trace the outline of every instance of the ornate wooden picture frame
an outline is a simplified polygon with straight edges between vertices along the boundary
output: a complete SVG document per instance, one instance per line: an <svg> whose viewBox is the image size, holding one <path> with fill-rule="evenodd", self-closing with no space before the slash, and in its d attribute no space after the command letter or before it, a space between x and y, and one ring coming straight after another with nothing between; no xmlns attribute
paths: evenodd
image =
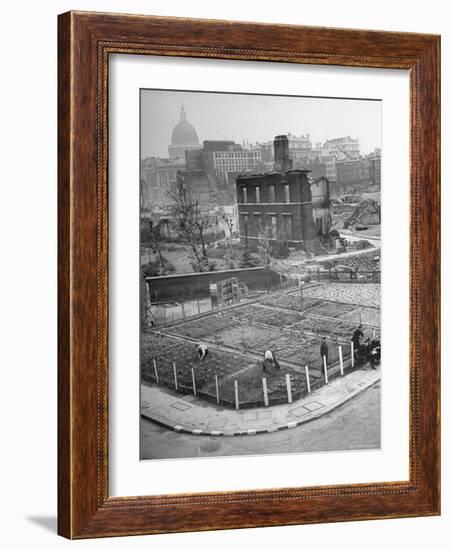
<svg viewBox="0 0 452 550"><path fill-rule="evenodd" d="M70 12L59 16L58 195L59 220L58 269L59 316L58 321L58 391L59 409L58 532L67 538L78 538L298 524L431 515L440 514L440 78L440 37L431 35L200 20L129 15ZM126 54L192 57L409 70L410 86L410 412L409 481L262 490L131 497L109 497L108 392L109 365L108 354L108 83L110 54Z"/></svg>

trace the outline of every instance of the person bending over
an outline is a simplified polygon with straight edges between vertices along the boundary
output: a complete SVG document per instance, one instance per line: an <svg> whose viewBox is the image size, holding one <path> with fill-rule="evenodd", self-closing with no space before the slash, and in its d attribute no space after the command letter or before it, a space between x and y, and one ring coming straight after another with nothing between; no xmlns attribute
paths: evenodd
<svg viewBox="0 0 452 550"><path fill-rule="evenodd" d="M198 352L199 358L201 361L205 359L209 352L209 351L207 347L204 343L198 343L196 346Z"/></svg>
<svg viewBox="0 0 452 550"><path fill-rule="evenodd" d="M276 356L272 350L269 349L265 351L264 355L263 366L263 370L264 372L268 370L271 366L275 366L276 369L281 370L281 367L276 357Z"/></svg>

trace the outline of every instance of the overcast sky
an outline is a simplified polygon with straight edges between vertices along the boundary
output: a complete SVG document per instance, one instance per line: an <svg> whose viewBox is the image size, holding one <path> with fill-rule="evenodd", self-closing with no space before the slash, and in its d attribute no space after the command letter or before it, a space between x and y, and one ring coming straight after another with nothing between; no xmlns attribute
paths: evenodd
<svg viewBox="0 0 452 550"><path fill-rule="evenodd" d="M164 158L168 156L168 146L171 142L171 134L174 127L179 121L181 104L183 102L188 120L196 129L200 143L208 139L221 139L232 140L241 144L243 140L248 140L252 143L272 140L277 135L291 133L297 135L309 133L313 143L343 136L359 137L362 153L368 153L381 146L381 101L295 97L197 92L150 90L141 90L141 157L156 156Z"/></svg>

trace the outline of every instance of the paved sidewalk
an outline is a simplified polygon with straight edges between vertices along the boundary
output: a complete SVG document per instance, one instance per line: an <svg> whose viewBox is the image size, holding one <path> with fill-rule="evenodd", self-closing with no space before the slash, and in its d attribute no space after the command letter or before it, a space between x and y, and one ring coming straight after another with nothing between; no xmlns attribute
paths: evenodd
<svg viewBox="0 0 452 550"><path fill-rule="evenodd" d="M141 386L141 415L159 424L176 431L199 435L223 436L252 435L295 427L324 415L374 384L380 379L380 370L357 370L342 377L338 378L294 403L267 407L233 410L208 404L193 396L178 397L170 391L160 386Z"/></svg>

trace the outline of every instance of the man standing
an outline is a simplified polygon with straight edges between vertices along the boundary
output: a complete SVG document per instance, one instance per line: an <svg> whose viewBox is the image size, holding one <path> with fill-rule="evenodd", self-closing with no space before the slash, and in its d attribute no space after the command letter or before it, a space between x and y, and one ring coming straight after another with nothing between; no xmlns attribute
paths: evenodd
<svg viewBox="0 0 452 550"><path fill-rule="evenodd" d="M354 331L352 338L352 340L354 348L354 352L356 355L356 353L359 348L361 344L361 340L363 339L364 335L362 329L362 324L359 324L358 328Z"/></svg>
<svg viewBox="0 0 452 550"><path fill-rule="evenodd" d="M371 341L369 348L369 358L372 370L376 370L376 366L380 364L381 358L381 347L380 340L376 339L375 339Z"/></svg>
<svg viewBox="0 0 452 550"><path fill-rule="evenodd" d="M322 366L323 366L324 356L325 358L326 363L328 366L328 352L329 350L327 342L325 337L323 337L321 342L320 351L321 358L322 362Z"/></svg>

